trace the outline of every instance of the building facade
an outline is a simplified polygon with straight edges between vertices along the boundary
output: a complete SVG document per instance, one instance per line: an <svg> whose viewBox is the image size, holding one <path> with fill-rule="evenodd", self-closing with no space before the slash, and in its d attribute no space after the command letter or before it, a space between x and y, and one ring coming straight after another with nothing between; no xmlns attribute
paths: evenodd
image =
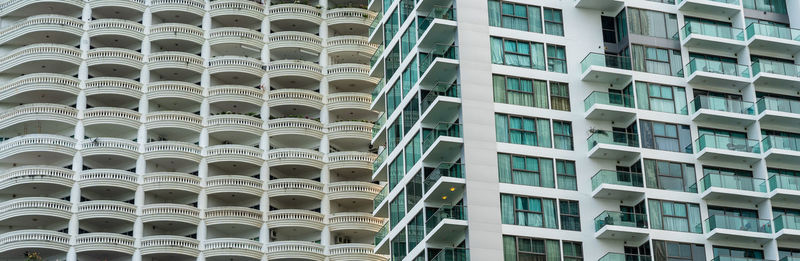
<svg viewBox="0 0 800 261"><path fill-rule="evenodd" d="M248 0L8 0L0 2L0 191L0 260L320 260L387 260L374 252L374 237L387 220L372 215L372 201L382 187L371 180L376 152L370 145L373 123L379 114L370 109L371 91L380 79L369 75L369 60L378 47L368 42L367 33L376 13L366 9L367 0L252 1Z"/></svg>
<svg viewBox="0 0 800 261"><path fill-rule="evenodd" d="M390 256L391 260L602 260L607 261L638 260L798 260L800 256L800 171L800 28L800 1L786 0L372 0L367 8L380 14L371 27L369 42L381 45L371 61L370 75L383 79L373 93L372 109L382 112L371 144L380 149L372 178L387 185L375 199L374 215L390 219L375 239L376 253Z"/></svg>

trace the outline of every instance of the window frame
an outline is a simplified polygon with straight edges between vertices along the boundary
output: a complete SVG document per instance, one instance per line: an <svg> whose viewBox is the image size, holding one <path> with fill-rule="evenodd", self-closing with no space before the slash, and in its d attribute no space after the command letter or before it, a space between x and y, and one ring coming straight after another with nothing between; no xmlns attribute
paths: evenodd
<svg viewBox="0 0 800 261"><path fill-rule="evenodd" d="M569 84L564 82L549 81L548 83L550 99L550 108L554 110L567 111L567 112L571 111L571 107L569 95ZM552 91L554 85L564 89L566 92L566 96L558 95ZM556 102L555 99L564 100L567 102L562 103L567 105L567 109L555 108L554 104L563 104L560 102Z"/></svg>
<svg viewBox="0 0 800 261"><path fill-rule="evenodd" d="M574 134L572 130L572 122L568 121L558 120L553 119L552 122L553 129L552 133L553 137L553 149L567 150L574 151ZM556 129L555 126L556 124L560 124L569 126L569 133L567 134L556 133ZM559 148L556 146L557 142L556 143L557 138L563 138L568 140L569 142L569 148ZM562 130L564 129L562 126Z"/></svg>
<svg viewBox="0 0 800 261"><path fill-rule="evenodd" d="M580 212L580 208L579 201L575 200L563 199L558 199L559 207L559 217L560 229L564 230L575 231L581 231ZM570 219L576 219L578 225L577 229L571 229L565 228L565 218ZM562 207L562 203L566 203L571 211L574 206L574 209L577 214L567 213L564 212L564 208Z"/></svg>

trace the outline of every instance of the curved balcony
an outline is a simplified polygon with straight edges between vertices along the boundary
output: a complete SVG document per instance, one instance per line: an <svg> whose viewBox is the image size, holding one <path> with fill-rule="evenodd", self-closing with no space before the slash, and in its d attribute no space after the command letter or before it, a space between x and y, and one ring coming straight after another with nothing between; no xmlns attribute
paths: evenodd
<svg viewBox="0 0 800 261"><path fill-rule="evenodd" d="M342 93L337 93L329 94L327 98L328 108L329 110L356 109L365 110L369 111L372 98L371 94L352 92L346 92Z"/></svg>
<svg viewBox="0 0 800 261"><path fill-rule="evenodd" d="M323 214L317 212L306 210L286 209L284 210L275 210L267 212L266 224L270 229L286 227L298 227L309 228L321 231L325 227Z"/></svg>
<svg viewBox="0 0 800 261"><path fill-rule="evenodd" d="M150 70L180 69L194 72L198 74L202 74L204 70L203 62L203 58L193 54L183 52L167 51L165 52L159 52L151 54L149 57L148 65Z"/></svg>
<svg viewBox="0 0 800 261"><path fill-rule="evenodd" d="M84 1L80 0L55 0L57 1L49 0L11 0L0 3L0 16L9 16L13 13L19 10L26 8L34 9L38 10L45 9L63 8L65 10L73 10L77 9L78 13L84 6Z"/></svg>
<svg viewBox="0 0 800 261"><path fill-rule="evenodd" d="M129 140L116 138L100 137L102 138L95 138L84 140L81 145L81 153L83 157L97 156L102 155L109 155L126 157L137 161L139 154L139 145L137 142Z"/></svg>
<svg viewBox="0 0 800 261"><path fill-rule="evenodd" d="M200 210L194 207L188 205L165 203L163 204L147 204L142 207L142 214L141 219L143 223L166 221L175 221L189 224L196 225L200 222Z"/></svg>
<svg viewBox="0 0 800 261"><path fill-rule="evenodd" d="M71 46L59 44L34 44L23 47L17 48L4 57L0 58L0 72L11 73L13 74L18 73L23 74L42 70L41 66L35 63L40 63L47 66L47 71L67 71L80 65L83 59L81 57L81 50Z"/></svg>
<svg viewBox="0 0 800 261"><path fill-rule="evenodd" d="M0 253L3 253L7 251L19 249L27 250L32 249L49 249L63 252L67 252L70 247L70 235L68 234L54 231L29 229L31 230L21 230L5 233L0 235Z"/></svg>
<svg viewBox="0 0 800 261"><path fill-rule="evenodd" d="M229 193L233 191L240 193L252 195L257 197L261 197L263 193L262 184L264 183L260 180L255 178L236 175L225 175L221 176L214 176L206 179L206 194Z"/></svg>
<svg viewBox="0 0 800 261"><path fill-rule="evenodd" d="M143 56L141 53L127 49L110 47L100 48L92 49L88 51L87 65L90 66L113 65L124 66L136 69L137 70L141 70L143 66Z"/></svg>
<svg viewBox="0 0 800 261"><path fill-rule="evenodd" d="M260 60L248 57L234 56L217 56L219 57L214 57L209 60L209 74L223 74L221 73L237 75L242 74L247 74L251 76L257 77L257 80L260 80L264 73L263 64ZM232 81L236 81L237 77L233 77L233 79L227 79Z"/></svg>
<svg viewBox="0 0 800 261"><path fill-rule="evenodd" d="M347 83L363 83L372 85L376 85L380 80L379 78L369 76L370 67L368 65L356 64L337 64L326 67L326 76L329 82L336 82L341 81Z"/></svg>
<svg viewBox="0 0 800 261"><path fill-rule="evenodd" d="M269 13L268 17L270 22L273 22L287 20L299 20L318 25L322 22L321 12L320 9L309 5L299 4L291 4L283 4L271 5L269 9Z"/></svg>
<svg viewBox="0 0 800 261"><path fill-rule="evenodd" d="M235 207L228 206L224 207L215 207L204 209L205 222L207 226L226 224L237 224L250 226L259 228L263 225L262 217L262 213L260 210L244 207Z"/></svg>
<svg viewBox="0 0 800 261"><path fill-rule="evenodd" d="M268 41L268 46L271 51L286 48L298 48L311 51L316 53L320 53L323 50L321 37L311 33L295 31L285 31L283 32L278 32L269 34Z"/></svg>
<svg viewBox="0 0 800 261"><path fill-rule="evenodd" d="M263 123L263 120L250 116L233 114L224 114L222 115L214 115L207 118L207 129L209 134L217 132L246 132L251 134L260 136L264 132L262 127Z"/></svg>
<svg viewBox="0 0 800 261"><path fill-rule="evenodd" d="M259 107L263 105L263 95L264 93L262 89L238 85L220 85L211 87L208 94L208 103L227 102L245 102Z"/></svg>
<svg viewBox="0 0 800 261"><path fill-rule="evenodd" d="M0 190L17 185L28 184L52 184L67 187L71 187L74 183L74 171L68 169L50 166L44 166L30 165L8 169L0 177Z"/></svg>
<svg viewBox="0 0 800 261"><path fill-rule="evenodd" d="M80 81L76 78L66 75L46 73L34 73L15 78L0 87L0 100L12 99L16 101L21 101L25 99L20 97L34 97L43 95L51 96L63 94L67 94L71 96L77 96L80 91Z"/></svg>
<svg viewBox="0 0 800 261"><path fill-rule="evenodd" d="M346 181L344 182L337 182L329 184L328 189L328 194L329 200L354 199L373 200L376 196L381 191L382 187L381 185L366 182Z"/></svg>
<svg viewBox="0 0 800 261"><path fill-rule="evenodd" d="M278 242L267 243L266 250L267 256L269 260L286 259L302 259L320 261L325 260L324 250L324 246L315 243L302 241L278 241Z"/></svg>
<svg viewBox="0 0 800 261"><path fill-rule="evenodd" d="M232 18L237 20L241 17L250 18L249 23L254 23L260 26L260 21L265 18L264 9L264 5L253 1L243 0L216 0L210 2L210 9L209 13L212 19L229 20Z"/></svg>
<svg viewBox="0 0 800 261"><path fill-rule="evenodd" d="M324 165L322 152L306 149L288 148L290 149L277 149L269 150L268 155L268 164L270 167L283 166L299 165L312 167L321 169Z"/></svg>
<svg viewBox="0 0 800 261"><path fill-rule="evenodd" d="M307 179L283 178L285 179L278 179L272 180L267 183L267 193L269 197L292 196L302 196L319 199L322 199L324 195L324 190L323 192L324 185L319 182Z"/></svg>
<svg viewBox="0 0 800 261"><path fill-rule="evenodd" d="M353 121L343 121L339 122L331 123L327 125L327 132L329 140L346 139L357 139L361 140L370 141L372 137L372 131L374 124L365 122Z"/></svg>
<svg viewBox="0 0 800 261"><path fill-rule="evenodd" d="M51 126L50 124L41 124L41 129L49 129L48 127L56 128L49 131L56 131L63 129L73 128L77 122L77 109L72 107L58 104L38 103L32 103L18 106L11 108L0 114L0 129L4 129L12 126L26 122L37 121L58 122L64 124L55 124Z"/></svg>
<svg viewBox="0 0 800 261"><path fill-rule="evenodd" d="M153 173L148 173L143 176L142 188L144 192L158 190L179 190L197 194L199 194L202 188L201 185L201 178L197 176L183 173L173 172L155 172Z"/></svg>
<svg viewBox="0 0 800 261"><path fill-rule="evenodd" d="M145 124L148 130L160 128L177 128L190 130L198 133L203 129L202 120L203 120L201 116L191 113L179 111L160 111L158 112L152 112L147 114Z"/></svg>
<svg viewBox="0 0 800 261"><path fill-rule="evenodd" d="M156 236L149 236L141 238L141 243L140 250L142 255L173 254L178 254L187 256L196 257L199 255L199 240L181 236L160 235Z"/></svg>
<svg viewBox="0 0 800 261"><path fill-rule="evenodd" d="M263 150L252 146L229 144L231 145L217 145L206 147L206 154L207 163L226 162L234 161L239 162L243 162L259 166L263 165L264 161L263 156Z"/></svg>
<svg viewBox="0 0 800 261"><path fill-rule="evenodd" d="M333 245L329 247L329 260L332 261L363 260L364 261L385 261L386 257L374 253L374 246L369 244L364 244L350 243L348 244L339 244ZM438 259L432 259L435 260L440 260Z"/></svg>
<svg viewBox="0 0 800 261"><path fill-rule="evenodd" d="M68 39L80 39L83 33L83 21L73 17L57 15L51 15L41 15L31 16L12 25L0 30L0 44L12 42L16 45L24 45L39 42L47 42L46 38L61 39L61 41Z"/></svg>
<svg viewBox="0 0 800 261"><path fill-rule="evenodd" d="M254 30L236 27L223 27L221 28L217 28L210 30L209 43L212 46L225 44L234 46L241 45L245 45L257 49L263 48L264 44L264 34Z"/></svg>
<svg viewBox="0 0 800 261"><path fill-rule="evenodd" d="M122 170L108 169L94 169L90 170L86 170L81 172L78 177L78 184L81 188L96 187L118 187L134 191L136 191L138 186L137 179L137 175L134 173Z"/></svg>
<svg viewBox="0 0 800 261"><path fill-rule="evenodd" d="M361 53L370 56L376 52L378 45L370 43L367 37L362 36L350 35L345 35L343 36L339 36L329 37L326 42L326 48L329 54L333 54L342 52ZM367 74L369 71L369 66L367 69Z"/></svg>
<svg viewBox="0 0 800 261"><path fill-rule="evenodd" d="M97 20L89 21L89 28L88 33L89 37L94 37L110 35L115 36L124 36L141 42L144 36L144 26L139 23L122 19L101 19Z"/></svg>
<svg viewBox="0 0 800 261"><path fill-rule="evenodd" d="M142 85L140 82L124 78L110 77L97 77L95 78L87 79L85 82L85 92L86 96L99 95L118 95L127 96L137 100L141 98L142 94Z"/></svg>
<svg viewBox="0 0 800 261"><path fill-rule="evenodd" d="M88 0L88 5L93 9L97 8L112 7L121 7L135 10L139 12L144 12L146 7L144 0Z"/></svg>
<svg viewBox="0 0 800 261"><path fill-rule="evenodd" d="M84 126L99 125L119 125L126 126L131 128L138 129L141 124L140 120L141 118L141 114L135 111L127 109L112 107L97 107L84 110L83 121Z"/></svg>
<svg viewBox="0 0 800 261"><path fill-rule="evenodd" d="M135 250L134 244L135 240L133 237L115 233L87 233L77 235L76 239L75 250L76 252L97 251L110 251L123 253L132 255Z"/></svg>
<svg viewBox="0 0 800 261"><path fill-rule="evenodd" d="M344 25L352 25L354 24L364 26L364 31L371 25L373 20L376 16L375 12L369 10L357 8L337 8L326 11L326 21L329 26Z"/></svg>
<svg viewBox="0 0 800 261"><path fill-rule="evenodd" d="M42 197L27 197L25 198L19 198L6 201L0 204L0 220L6 220L12 218L21 218L24 216L43 216L56 218L65 220L69 220L72 216L71 209L72 205L69 201L58 199Z"/></svg>
<svg viewBox="0 0 800 261"><path fill-rule="evenodd" d="M162 23L152 25L149 31L149 40L153 42L168 40L179 40L188 41L201 46L205 40L203 29L196 26L178 23Z"/></svg>
<svg viewBox="0 0 800 261"><path fill-rule="evenodd" d="M261 252L262 245L260 242L246 239L232 238L216 238L206 240L204 244L204 249L203 253L206 258L218 257L220 256L224 257L233 256L246 257L259 260L265 255Z"/></svg>
<svg viewBox="0 0 800 261"><path fill-rule="evenodd" d="M267 93L267 103L269 107L288 106L302 106L312 108L317 110L321 110L323 105L321 94L315 91L296 89L283 89L279 90L272 90Z"/></svg>
<svg viewBox="0 0 800 261"><path fill-rule="evenodd" d="M187 12L195 15L201 17L203 17L205 13L205 2L198 0L152 0L150 4L150 9L152 13L165 12Z"/></svg>
<svg viewBox="0 0 800 261"><path fill-rule="evenodd" d="M18 136L2 142L0 145L0 159L7 158L16 154L30 153L35 152L46 152L72 156L77 152L75 147L76 143L74 139L57 135L43 134L30 134L28 135Z"/></svg>
<svg viewBox="0 0 800 261"><path fill-rule="evenodd" d="M148 84L147 88L148 99L157 99L176 98L189 100L197 103L201 103L203 99L203 88L195 84L177 81L161 81Z"/></svg>
<svg viewBox="0 0 800 261"><path fill-rule="evenodd" d="M360 152L352 151L348 151L344 152L336 152L328 154L328 163L329 169L333 170L338 169L363 169L372 171L373 165L372 163L377 159L377 155L373 153Z"/></svg>
<svg viewBox="0 0 800 261"><path fill-rule="evenodd" d="M130 222L135 222L137 217L136 208L133 204L118 201L104 200L96 200L92 201L87 201L78 203L77 212L77 217L79 220L96 218L117 219L124 220Z"/></svg>
<svg viewBox="0 0 800 261"><path fill-rule="evenodd" d="M274 61L269 64L267 72L270 78L289 77L295 78L296 77L304 77L316 81L320 81L323 77L321 65L315 63L299 60L280 60L278 61Z"/></svg>
<svg viewBox="0 0 800 261"><path fill-rule="evenodd" d="M373 232L378 232L384 225L385 221L383 218L375 217L368 213L338 213L328 218L328 222L330 231L353 230L367 230Z"/></svg>
<svg viewBox="0 0 800 261"><path fill-rule="evenodd" d="M175 158L184 159L196 162L200 161L202 157L201 152L202 149L198 146L190 143L173 141L158 141L145 144L144 156L145 160L150 160L166 158Z"/></svg>
<svg viewBox="0 0 800 261"><path fill-rule="evenodd" d="M323 130L322 125L319 121L301 118L281 118L279 119L269 120L267 123L267 132L270 137L285 135L294 135L312 137L318 140L322 138L323 134Z"/></svg>

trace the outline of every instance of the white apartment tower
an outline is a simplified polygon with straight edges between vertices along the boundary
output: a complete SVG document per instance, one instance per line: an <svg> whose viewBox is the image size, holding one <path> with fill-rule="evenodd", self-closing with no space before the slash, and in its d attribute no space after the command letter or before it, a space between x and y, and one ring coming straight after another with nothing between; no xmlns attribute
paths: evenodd
<svg viewBox="0 0 800 261"><path fill-rule="evenodd" d="M0 260L93 260L176 261L253 260L384 261L388 258L374 253L374 237L386 220L372 215L372 201L382 187L371 179L377 150L371 150L372 127L379 113L370 109L371 91L380 79L369 75L369 60L378 47L368 42L367 33L376 13L366 9L367 0L96 0L0 0L0 227Z"/></svg>
<svg viewBox="0 0 800 261"><path fill-rule="evenodd" d="M375 200L375 216L390 219L375 239L375 252L393 260L478 261L578 260L605 261L723 261L800 260L800 28L800 0L371 0L367 9L380 13L371 27L369 41L380 46L371 63L370 76L383 78L373 93L372 109L382 112L371 144L380 150L372 179L387 184Z"/></svg>

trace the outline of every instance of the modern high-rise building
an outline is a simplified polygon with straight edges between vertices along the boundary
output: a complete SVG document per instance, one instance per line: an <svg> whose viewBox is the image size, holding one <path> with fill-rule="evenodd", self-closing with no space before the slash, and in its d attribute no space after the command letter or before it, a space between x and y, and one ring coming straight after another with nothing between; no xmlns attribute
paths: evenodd
<svg viewBox="0 0 800 261"><path fill-rule="evenodd" d="M370 149L372 127L379 113L370 109L371 91L380 79L369 75L369 60L378 47L368 42L368 29L377 13L366 10L368 0L275 0L268 2L245 0L0 0L0 227L0 260L136 261L345 260L385 261L387 257L374 253L374 237L387 219L372 216L372 201L382 187L371 180L377 150Z"/></svg>
<svg viewBox="0 0 800 261"><path fill-rule="evenodd" d="M373 93L372 109L382 112L374 130L373 147L381 149L372 179L388 183L374 202L376 216L390 219L375 239L376 253L390 256L391 260L482 261L574 260L631 261L714 261L800 260L800 28L800 0L371 0L367 8L380 14L370 28L369 41L380 45L371 62L370 76L383 78Z"/></svg>

